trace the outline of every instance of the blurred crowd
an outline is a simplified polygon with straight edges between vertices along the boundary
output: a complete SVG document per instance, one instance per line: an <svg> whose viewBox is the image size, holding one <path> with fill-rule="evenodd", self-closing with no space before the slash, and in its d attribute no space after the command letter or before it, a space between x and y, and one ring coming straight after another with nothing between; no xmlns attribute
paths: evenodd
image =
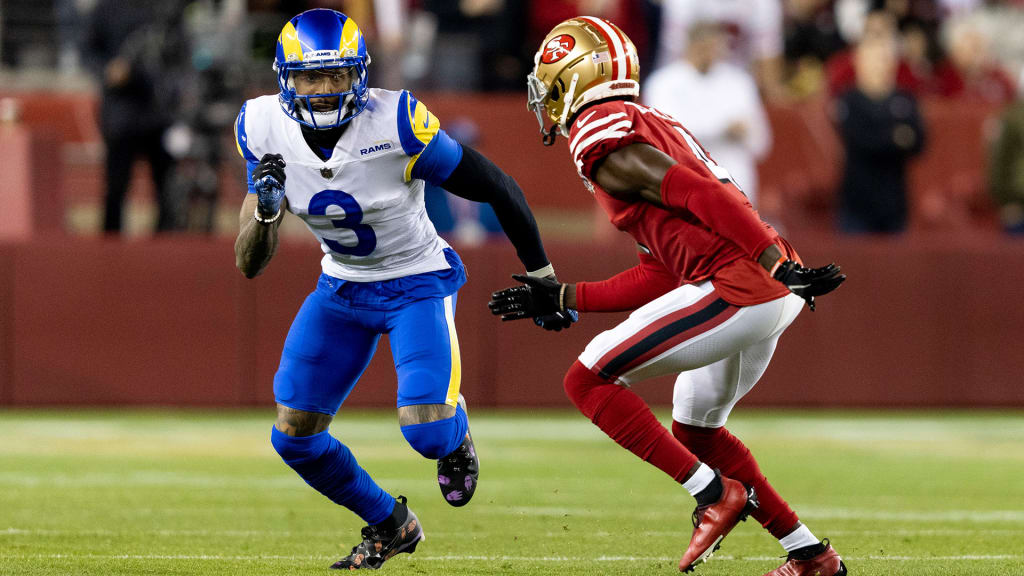
<svg viewBox="0 0 1024 576"><path fill-rule="evenodd" d="M1001 131L993 138L992 189L1008 231L1024 230L1024 112L1016 101L1024 83L1024 0L182 0L127 2L120 0L52 0L54 52L39 51L18 32L19 18L40 20L38 0L7 0L0 21L0 61L6 67L42 65L73 73L88 71L102 87L101 129L107 149L107 201L103 229L114 233L121 229L121 208L134 159L145 156L151 167L160 211L157 230L212 230L223 136L244 96L277 91L270 68L276 37L286 19L310 7L331 7L353 16L366 34L373 61L373 86L419 90L522 91L535 51L549 29L562 20L582 13L607 18L622 28L639 48L643 101L678 117L726 168L757 205L757 166L773 144L764 104L790 105L812 97L829 98L835 125L847 155L837 203L839 227L846 232L899 232L907 226L906 165L927 143L928 128L917 107L920 98L958 99L1006 108Z"/></svg>

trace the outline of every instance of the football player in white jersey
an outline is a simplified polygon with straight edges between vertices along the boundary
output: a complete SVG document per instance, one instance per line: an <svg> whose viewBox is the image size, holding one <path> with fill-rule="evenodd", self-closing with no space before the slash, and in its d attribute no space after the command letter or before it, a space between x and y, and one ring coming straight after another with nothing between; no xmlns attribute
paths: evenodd
<svg viewBox="0 0 1024 576"><path fill-rule="evenodd" d="M454 321L456 294L467 276L458 255L439 237L427 217L423 202L424 180L465 198L490 203L530 276L554 276L533 217L517 184L481 154L450 139L440 127L438 119L408 92L367 88L368 53L357 23L336 10L318 9L301 13L286 24L278 39L275 63L281 93L246 101L236 121L236 143L248 166L249 192L242 204L239 233L235 246L236 264L247 277L257 276L272 259L278 242L277 231L285 210L302 219L320 242L324 255L319 283L302 305L288 334L274 384L278 416L270 440L284 461L315 489L368 522L351 554L331 566L336 569L375 569L398 552L414 552L424 532L403 496L396 498L379 487L357 463L350 450L327 432L331 421L371 359L381 334L388 332L398 378L397 407L402 433L415 451L438 462L438 482L445 500L454 507L466 505L476 490L479 468L460 389L460 356ZM545 329L567 328L576 317L562 312L537 320Z"/></svg>

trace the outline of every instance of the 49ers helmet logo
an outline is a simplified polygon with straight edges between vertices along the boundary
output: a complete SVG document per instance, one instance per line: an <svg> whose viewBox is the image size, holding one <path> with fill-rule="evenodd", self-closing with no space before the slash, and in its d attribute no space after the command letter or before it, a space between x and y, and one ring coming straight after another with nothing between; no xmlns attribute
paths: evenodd
<svg viewBox="0 0 1024 576"><path fill-rule="evenodd" d="M545 64L550 64L558 61L568 55L575 45L575 40L571 35L564 34L551 39L546 45L540 61Z"/></svg>

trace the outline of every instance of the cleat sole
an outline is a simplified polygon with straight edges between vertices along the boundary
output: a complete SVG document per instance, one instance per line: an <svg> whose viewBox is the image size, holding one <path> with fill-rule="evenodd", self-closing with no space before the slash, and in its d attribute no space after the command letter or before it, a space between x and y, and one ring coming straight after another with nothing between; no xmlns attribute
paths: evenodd
<svg viewBox="0 0 1024 576"><path fill-rule="evenodd" d="M724 539L724 535L718 537L712 546L711 546L703 553L694 560L687 568L681 568L682 573L688 573L696 569L697 566L705 562L712 557L715 552L721 547L721 543Z"/></svg>

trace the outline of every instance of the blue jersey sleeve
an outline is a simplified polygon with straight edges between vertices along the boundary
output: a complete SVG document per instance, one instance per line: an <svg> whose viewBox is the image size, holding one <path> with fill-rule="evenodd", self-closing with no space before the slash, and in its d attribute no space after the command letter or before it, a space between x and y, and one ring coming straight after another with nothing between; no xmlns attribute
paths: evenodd
<svg viewBox="0 0 1024 576"><path fill-rule="evenodd" d="M247 187L248 193L255 193L252 177L252 173L258 164L258 160L254 154L248 148L245 124L246 104L243 105L234 125L236 146L240 155L246 161L247 167L246 171L247 175Z"/></svg>
<svg viewBox="0 0 1024 576"><path fill-rule="evenodd" d="M406 166L404 178L406 182L416 179L422 179L432 184L439 185L446 181L460 161L463 153L461 146L441 129L438 119L408 91L403 91L399 100L398 119L398 132L403 150L410 158Z"/></svg>

